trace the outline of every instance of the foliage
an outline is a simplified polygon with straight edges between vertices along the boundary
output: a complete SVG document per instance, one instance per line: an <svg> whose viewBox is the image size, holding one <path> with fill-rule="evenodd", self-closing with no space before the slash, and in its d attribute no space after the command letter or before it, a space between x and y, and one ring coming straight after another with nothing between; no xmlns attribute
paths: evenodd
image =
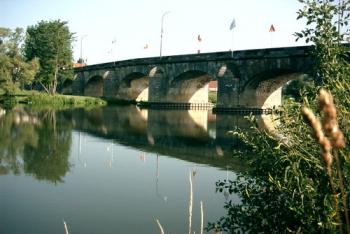
<svg viewBox="0 0 350 234"><path fill-rule="evenodd" d="M287 84L287 85L283 87L283 91L282 92L283 96L287 96L293 98L298 102L302 101L304 96L311 96L315 87L314 80L313 82L312 78L307 75L302 75L297 78L298 79L292 80Z"/></svg>
<svg viewBox="0 0 350 234"><path fill-rule="evenodd" d="M306 42L311 42L315 45L314 54L316 61L314 69L314 77L318 82L319 85L321 85L335 95L338 101L342 102L342 105L349 104L350 100L344 100L344 95L347 96L350 89L350 83L348 82L349 66L349 48L348 44L344 44L350 32L348 27L349 19L350 1L339 1L339 4L333 0L323 1L309 0L298 0L306 5L298 13L298 19L302 18L306 19L308 28L296 34L298 40L305 37Z"/></svg>
<svg viewBox="0 0 350 234"><path fill-rule="evenodd" d="M217 92L215 91L209 91L208 96L209 101L208 99L208 101L212 103L217 103Z"/></svg>
<svg viewBox="0 0 350 234"><path fill-rule="evenodd" d="M350 205L348 199L350 191L350 151L349 146L343 149L332 149L332 155L339 157L338 163L332 164L329 170L320 153L320 146L314 137L314 132L305 122L300 112L300 104L291 102L276 119L279 123L274 132L266 132L254 124L250 133L239 131L234 132L246 143L246 149L236 152L237 155L250 163L252 169L239 175L239 180L233 181L217 181L217 189L220 193L224 191L235 192L241 199L241 204L226 203L227 216L222 217L218 222L208 224L208 229L219 229L234 233L244 232L259 233L339 233L350 232L345 216L348 212L344 204ZM318 88L325 87L333 93L337 110L339 127L343 132L348 145L350 140L350 102L350 70L347 48L342 42L348 32L341 26L347 26L348 16L345 11L349 9L350 2L337 2L330 0L299 0L306 6L298 12L298 18L306 18L308 28L295 35L299 38L304 38L315 45L314 50L315 62L314 77L317 85L314 91L315 97ZM324 116L316 108L316 99L304 97L304 105L309 106L318 115ZM345 186L342 194L342 181ZM255 124L255 120L251 117L251 121Z"/></svg>
<svg viewBox="0 0 350 234"><path fill-rule="evenodd" d="M23 87L31 82L39 68L39 64L38 59L34 58L27 62L21 53L21 45L23 42L23 29L17 28L13 31L7 28L0 28L0 95L5 94L13 94L18 86Z"/></svg>
<svg viewBox="0 0 350 234"><path fill-rule="evenodd" d="M56 21L41 21L36 25L27 27L27 36L25 41L24 52L27 59L39 58L40 66L41 68L36 76L36 81L44 88L47 93L54 94L56 93L57 86L61 83L63 83L65 79L73 79L72 60L72 48L73 34L70 32L66 21L54 20Z"/></svg>
<svg viewBox="0 0 350 234"><path fill-rule="evenodd" d="M61 95L57 94L53 95L49 95L42 93L31 93L33 94L27 96L26 101L28 103L29 103L34 106L39 106L37 105L44 106L53 107L57 108L62 107L68 108L71 107L84 107L100 105L105 105L106 103L105 101L99 98L92 97L76 96Z"/></svg>
<svg viewBox="0 0 350 234"><path fill-rule="evenodd" d="M295 106L291 109L286 109L282 114L278 131L283 132L283 136L278 139L256 125L252 126L250 134L236 132L246 144L247 148L238 152L239 156L248 161L251 168L249 173L241 173L239 181L218 181L217 188L220 192L226 190L237 193L241 198L241 204L235 204L229 203L225 205L229 215L223 218L217 223L210 224L210 228L219 227L232 233L240 231L256 233L260 232L267 233L285 233L289 231L297 232L300 228L302 232L315 233L321 230L317 223L324 223L326 218L331 212L324 208L323 202L324 198L318 191L326 186L325 179L326 175L322 167L322 163L318 154L319 150L309 136L310 132L304 130L308 128L303 122L301 117L295 120L295 113L299 108Z"/></svg>
<svg viewBox="0 0 350 234"><path fill-rule="evenodd" d="M57 109L78 108L82 107L85 108L89 108L106 105L107 101L97 97L82 96L64 95L57 94L51 95L41 92L34 90L18 90L11 96L6 96L0 97L0 103L4 109L11 109L17 105L22 103L29 104L31 109L37 109L41 110L50 109Z"/></svg>

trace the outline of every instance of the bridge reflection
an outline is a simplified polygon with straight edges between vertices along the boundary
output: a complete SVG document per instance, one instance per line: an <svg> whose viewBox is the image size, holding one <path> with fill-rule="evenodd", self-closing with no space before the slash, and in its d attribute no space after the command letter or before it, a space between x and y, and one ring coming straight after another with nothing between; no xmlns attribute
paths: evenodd
<svg viewBox="0 0 350 234"><path fill-rule="evenodd" d="M240 170L242 166L241 162L235 161L232 156L232 148L237 147L241 145L239 139L227 133L237 126L244 129L248 130L251 124L241 115L233 115L226 114L214 115L210 111L202 110L184 110L180 111L176 110L166 110L140 109L135 106L108 106L88 111L82 109L73 111L65 111L60 113L65 119L71 121L76 130L88 133L103 138L112 140L124 145L136 148L146 152L151 152L170 156L193 162L207 164L218 167L225 168L227 164L236 165L235 170Z"/></svg>
<svg viewBox="0 0 350 234"><path fill-rule="evenodd" d="M70 153L72 149L73 129L77 130L80 136L82 132L102 139L106 139L112 152L111 164L113 160L113 144L119 144L140 150L142 161L147 152L156 155L164 155L195 163L209 165L227 170L227 164L234 171L244 170L245 166L242 161L232 157L233 148L243 146L239 139L227 133L237 127L249 130L250 124L242 115L221 114L215 115L209 111L197 110L186 111L141 109L135 106L110 106L89 110L80 109L59 111L51 110L38 111L21 107L17 107L10 111L0 110L0 125L3 129L0 133L0 175L12 173L17 174L25 173L32 175L39 180L45 180L54 183L61 183L66 174L72 166L69 162ZM269 117L261 116L259 121L262 126L268 126L271 130L273 127L266 124ZM78 158L86 145L79 136Z"/></svg>

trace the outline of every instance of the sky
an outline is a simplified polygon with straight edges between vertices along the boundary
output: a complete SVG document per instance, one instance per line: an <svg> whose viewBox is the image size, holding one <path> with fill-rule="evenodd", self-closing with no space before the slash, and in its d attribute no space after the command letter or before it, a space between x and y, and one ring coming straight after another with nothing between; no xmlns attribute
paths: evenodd
<svg viewBox="0 0 350 234"><path fill-rule="evenodd" d="M162 56L197 53L199 49L201 53L234 50L240 50L305 45L303 41L296 42L293 33L301 31L305 26L305 22L296 19L296 12L303 6L296 0L123 0L21 0L0 0L0 27L14 28L19 27L25 28L42 20L59 20L67 21L70 31L75 33L75 40L73 44L73 56L75 61L82 55L88 64L92 64L146 57L156 57L160 55L160 42L162 15L165 14L163 20L163 40ZM235 19L236 27L230 31L230 24ZM268 32L272 23L276 32ZM202 40L198 42L198 34Z"/></svg>

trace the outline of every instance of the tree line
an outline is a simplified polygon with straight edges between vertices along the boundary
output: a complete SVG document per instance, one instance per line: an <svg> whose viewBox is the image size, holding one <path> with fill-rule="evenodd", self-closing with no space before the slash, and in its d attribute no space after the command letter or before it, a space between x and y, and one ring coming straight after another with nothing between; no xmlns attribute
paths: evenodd
<svg viewBox="0 0 350 234"><path fill-rule="evenodd" d="M63 84L66 79L73 79L73 60L72 43L74 40L74 33L70 32L69 28L66 21L54 20L52 21L39 21L36 25L30 26L25 31L21 28L17 28L13 30L8 28L0 27L0 95L14 95L19 89L30 88L35 88L43 90L49 94L55 94L59 85Z"/></svg>

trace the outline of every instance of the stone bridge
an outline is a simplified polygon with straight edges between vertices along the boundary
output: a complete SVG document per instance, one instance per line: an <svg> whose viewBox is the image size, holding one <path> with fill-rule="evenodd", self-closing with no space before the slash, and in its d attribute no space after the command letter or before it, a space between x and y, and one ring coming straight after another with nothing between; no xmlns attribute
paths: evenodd
<svg viewBox="0 0 350 234"><path fill-rule="evenodd" d="M70 88L72 94L102 97L112 97L120 100L158 104L170 103L193 104L199 104L208 103L208 85L210 81L217 80L218 89L217 96L217 108L253 108L266 109L281 105L282 86L299 75L311 73L313 59L311 52L311 45L301 47L290 47L239 51L207 53L136 59L92 65L75 69L75 78Z"/></svg>

